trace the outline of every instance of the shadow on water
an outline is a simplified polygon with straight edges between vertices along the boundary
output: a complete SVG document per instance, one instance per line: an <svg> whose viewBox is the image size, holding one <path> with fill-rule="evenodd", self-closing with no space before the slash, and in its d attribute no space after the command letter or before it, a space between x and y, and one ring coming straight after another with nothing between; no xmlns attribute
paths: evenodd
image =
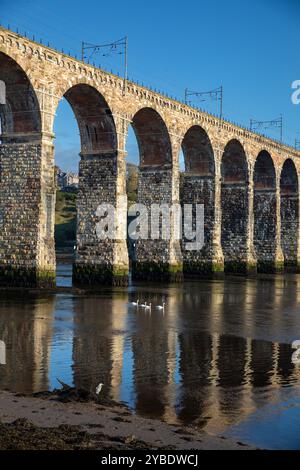
<svg viewBox="0 0 300 470"><path fill-rule="evenodd" d="M247 441L269 447L300 448L300 439L294 431L300 423L299 392L300 367L293 365L291 344L294 339L300 339L300 276L293 274L256 279L228 278L224 280L192 282L181 285L132 285L127 289L106 289L99 293L79 294L75 292L11 294L2 293L0 299L0 339L6 342L6 365L0 365L0 387L20 392L33 392L57 387L56 377L70 384L88 389L104 382L103 396L125 401L139 414L166 420L171 423L191 424L208 431L241 436ZM71 285L71 266L63 265L58 267L58 285ZM129 303L137 299L152 304L152 311L134 307ZM165 311L156 309L166 301Z"/></svg>

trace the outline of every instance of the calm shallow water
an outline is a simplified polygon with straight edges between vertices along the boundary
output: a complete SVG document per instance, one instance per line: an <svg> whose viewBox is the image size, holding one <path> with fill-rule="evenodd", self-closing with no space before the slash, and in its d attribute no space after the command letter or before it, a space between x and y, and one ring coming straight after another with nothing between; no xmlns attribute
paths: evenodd
<svg viewBox="0 0 300 470"><path fill-rule="evenodd" d="M300 448L300 366L293 365L291 344L294 339L300 339L300 274L253 279L229 278L223 280L192 282L181 285L161 285L131 286L127 289L106 289L99 293L84 295L70 292L53 294L0 294L0 338L7 343L7 365L0 365L0 388L21 392L38 391L58 387L56 377L70 384L86 388L94 387L100 382L104 383L103 394L117 400L123 400L141 415L163 419L172 423L194 424L208 431L231 435L245 441L273 448ZM129 302L138 298L156 305L165 301L167 305L164 314L153 306L152 313L132 307ZM58 286L71 286L71 266L61 265L58 269Z"/></svg>

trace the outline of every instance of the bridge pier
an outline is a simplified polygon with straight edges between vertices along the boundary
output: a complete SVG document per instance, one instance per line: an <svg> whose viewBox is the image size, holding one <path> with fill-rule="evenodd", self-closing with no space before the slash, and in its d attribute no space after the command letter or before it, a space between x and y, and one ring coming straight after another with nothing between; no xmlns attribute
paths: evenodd
<svg viewBox="0 0 300 470"><path fill-rule="evenodd" d="M192 205L194 213L196 204L202 204L204 207L204 247L200 250L187 250L189 241L186 237L183 229L182 251L184 275L187 277L198 277L210 275L224 270L224 261L221 244L220 233L220 188L218 172L218 165L215 164L214 152L209 138L205 130L199 126L195 125L188 130L185 135L182 144L185 166L181 188L181 199L182 209L187 204Z"/></svg>
<svg viewBox="0 0 300 470"><path fill-rule="evenodd" d="M73 268L73 284L90 285L99 285L103 284L114 285L127 285L129 268L126 238L121 235L126 229L126 219L127 215L125 163L123 154L117 151L109 153L82 154L79 167L79 187L77 203L77 235L76 256ZM113 237L104 234L100 236L96 226L104 220L109 224L109 210L99 210L101 204L109 204L113 207L119 209L117 219L117 228L113 230ZM107 228L104 223L104 231Z"/></svg>
<svg viewBox="0 0 300 470"><path fill-rule="evenodd" d="M204 247L200 250L189 250L185 248L190 241L184 237L182 243L183 264L184 274L187 277L199 277L213 274L219 272L223 272L224 266L224 260L220 240L220 232L218 228L218 218L219 212L215 197L218 193L218 189L213 176L204 176L189 174L185 174L183 183L181 200L183 209L185 204L191 204L195 207L196 204L204 204Z"/></svg>
<svg viewBox="0 0 300 470"><path fill-rule="evenodd" d="M284 164L281 172L280 183L280 209L281 231L281 243L284 259L284 264L286 268L296 269L300 269L300 258L299 215L299 203L298 180L297 172L294 164L291 159L287 159Z"/></svg>
<svg viewBox="0 0 300 470"><path fill-rule="evenodd" d="M282 271L284 264L284 258L281 248L280 231L280 189L277 180L273 162L268 152L262 151L258 156L255 163L254 172L254 243L257 259L257 268L259 272L278 272Z"/></svg>
<svg viewBox="0 0 300 470"><path fill-rule="evenodd" d="M275 248L274 271L277 272L283 272L284 268L284 256L281 243L281 202L280 179L280 175L277 175L276 180L276 225Z"/></svg>
<svg viewBox="0 0 300 470"><path fill-rule="evenodd" d="M0 227L0 286L45 287L55 286L54 216L55 198L55 188L53 174L49 169L48 163L53 157L53 147L52 142L41 140L39 135L26 135L26 140L23 136L14 134L10 137L4 135L0 151L1 178L0 193Z"/></svg>
<svg viewBox="0 0 300 470"><path fill-rule="evenodd" d="M144 205L148 211L148 239L140 239L136 240L135 251L135 259L133 262L133 278L136 280L152 280L156 281L161 280L168 282L176 282L182 280L182 259L179 240L175 239L174 232L172 228L174 215L172 208L172 204L177 202L173 195L176 176L172 167L167 165L159 168L144 166L140 166L138 185L138 203ZM162 235L164 227L164 221L160 215L159 228L157 234L160 238L154 239L151 233L151 212L153 215L153 205L160 206L165 205L171 209L170 214L170 237L165 239Z"/></svg>
<svg viewBox="0 0 300 470"><path fill-rule="evenodd" d="M169 282L182 280L182 258L179 240L174 231L174 215L173 204L179 204L179 168L177 156L179 151L178 146L179 142L178 137L170 134L162 117L155 109L146 107L139 110L132 118L132 124L138 143L140 155L137 202L145 206L148 216L148 230L146 236L135 241L135 258L132 264L132 277L137 280L152 280L157 281L162 280ZM158 208L165 205L169 211L170 232L163 235L165 228L163 212ZM152 226L153 218L158 225L152 234ZM160 214L158 218L154 216L155 206Z"/></svg>
<svg viewBox="0 0 300 470"><path fill-rule="evenodd" d="M245 152L240 142L236 140L232 140L226 146L222 157L221 168L221 174L222 178L221 189L222 228L221 237L226 272L248 274L256 270L256 265L253 246L252 223L252 207L253 189L249 179L247 159Z"/></svg>
<svg viewBox="0 0 300 470"><path fill-rule="evenodd" d="M246 242L245 261L246 270L245 268L245 274L255 274L257 271L257 259L254 244L254 216L253 212L254 200L254 194L253 175L250 169L249 173L247 189L248 193L248 199L247 222L247 226L246 230L247 234Z"/></svg>

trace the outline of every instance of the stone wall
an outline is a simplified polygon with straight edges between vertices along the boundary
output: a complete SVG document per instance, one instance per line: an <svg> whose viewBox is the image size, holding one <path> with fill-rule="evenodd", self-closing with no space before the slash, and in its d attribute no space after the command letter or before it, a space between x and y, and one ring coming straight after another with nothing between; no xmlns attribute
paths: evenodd
<svg viewBox="0 0 300 470"><path fill-rule="evenodd" d="M276 214L276 194L275 190L262 190L254 190L254 244L257 257L257 269L261 272L273 272L276 268L276 225L277 221Z"/></svg>
<svg viewBox="0 0 300 470"><path fill-rule="evenodd" d="M40 256L40 249L43 242L42 230L43 222L42 214L47 212L47 201L42 199L41 183L41 163L42 145L38 143L34 144L25 143L21 144L6 144L0 145L0 166L1 170L0 201L1 228L0 233L0 285L22 286L52 285L54 281L54 274L53 265Z"/></svg>
<svg viewBox="0 0 300 470"><path fill-rule="evenodd" d="M117 208L118 201L117 184L120 168L118 164L118 153L82 156L79 168L79 188L77 200L77 236L76 259L73 271L73 279L75 283L86 284L112 284L119 285L127 283L128 271L128 260L126 240L112 240L108 238L99 239L96 229L98 222L102 219L97 214L98 207L103 203L110 204ZM123 223L126 224L126 207L123 213L124 219ZM123 173L122 179L126 177Z"/></svg>
<svg viewBox="0 0 300 470"><path fill-rule="evenodd" d="M213 234L215 223L215 208L214 178L209 176L205 176L186 174L184 177L181 194L181 205L184 210L184 204L193 204L194 211L196 204L204 204L204 246L200 251L196 250L186 250L186 243L191 242L184 237L182 242L183 268L185 276L196 276L209 274L213 273L215 268L213 264L214 257L213 248ZM184 236L184 228L183 233Z"/></svg>
<svg viewBox="0 0 300 470"><path fill-rule="evenodd" d="M135 249L135 259L133 265L133 278L143 280L148 279L157 280L161 279L166 280L179 280L182 276L182 262L179 241L174 239L172 226L169 239L162 239L162 225L160 220L159 228L160 227L159 239L142 239L136 240ZM173 170L170 168L152 168L141 166L139 170L138 191L137 202L144 205L148 210L148 231L149 237L151 232L151 206L154 204L160 205L165 204L169 207L174 203L178 202L173 200ZM171 213L171 222L173 216Z"/></svg>
<svg viewBox="0 0 300 470"><path fill-rule="evenodd" d="M282 194L281 197L281 245L284 257L285 266L290 267L297 267L298 241L299 221L298 217L299 209L299 203L297 194Z"/></svg>
<svg viewBox="0 0 300 470"><path fill-rule="evenodd" d="M222 219L222 231L221 240L225 266L225 271L234 272L247 272L247 249L248 227L248 189L246 185L240 183L230 184L222 183L221 199Z"/></svg>

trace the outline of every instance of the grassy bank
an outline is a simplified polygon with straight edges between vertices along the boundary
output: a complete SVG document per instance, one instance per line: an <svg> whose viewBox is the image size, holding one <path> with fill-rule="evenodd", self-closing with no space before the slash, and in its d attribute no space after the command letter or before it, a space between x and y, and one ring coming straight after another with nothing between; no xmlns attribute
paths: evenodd
<svg viewBox="0 0 300 470"><path fill-rule="evenodd" d="M76 241L76 204L77 192L67 192L57 191L56 196L55 226L55 239L56 249L62 249L69 248L73 247Z"/></svg>

